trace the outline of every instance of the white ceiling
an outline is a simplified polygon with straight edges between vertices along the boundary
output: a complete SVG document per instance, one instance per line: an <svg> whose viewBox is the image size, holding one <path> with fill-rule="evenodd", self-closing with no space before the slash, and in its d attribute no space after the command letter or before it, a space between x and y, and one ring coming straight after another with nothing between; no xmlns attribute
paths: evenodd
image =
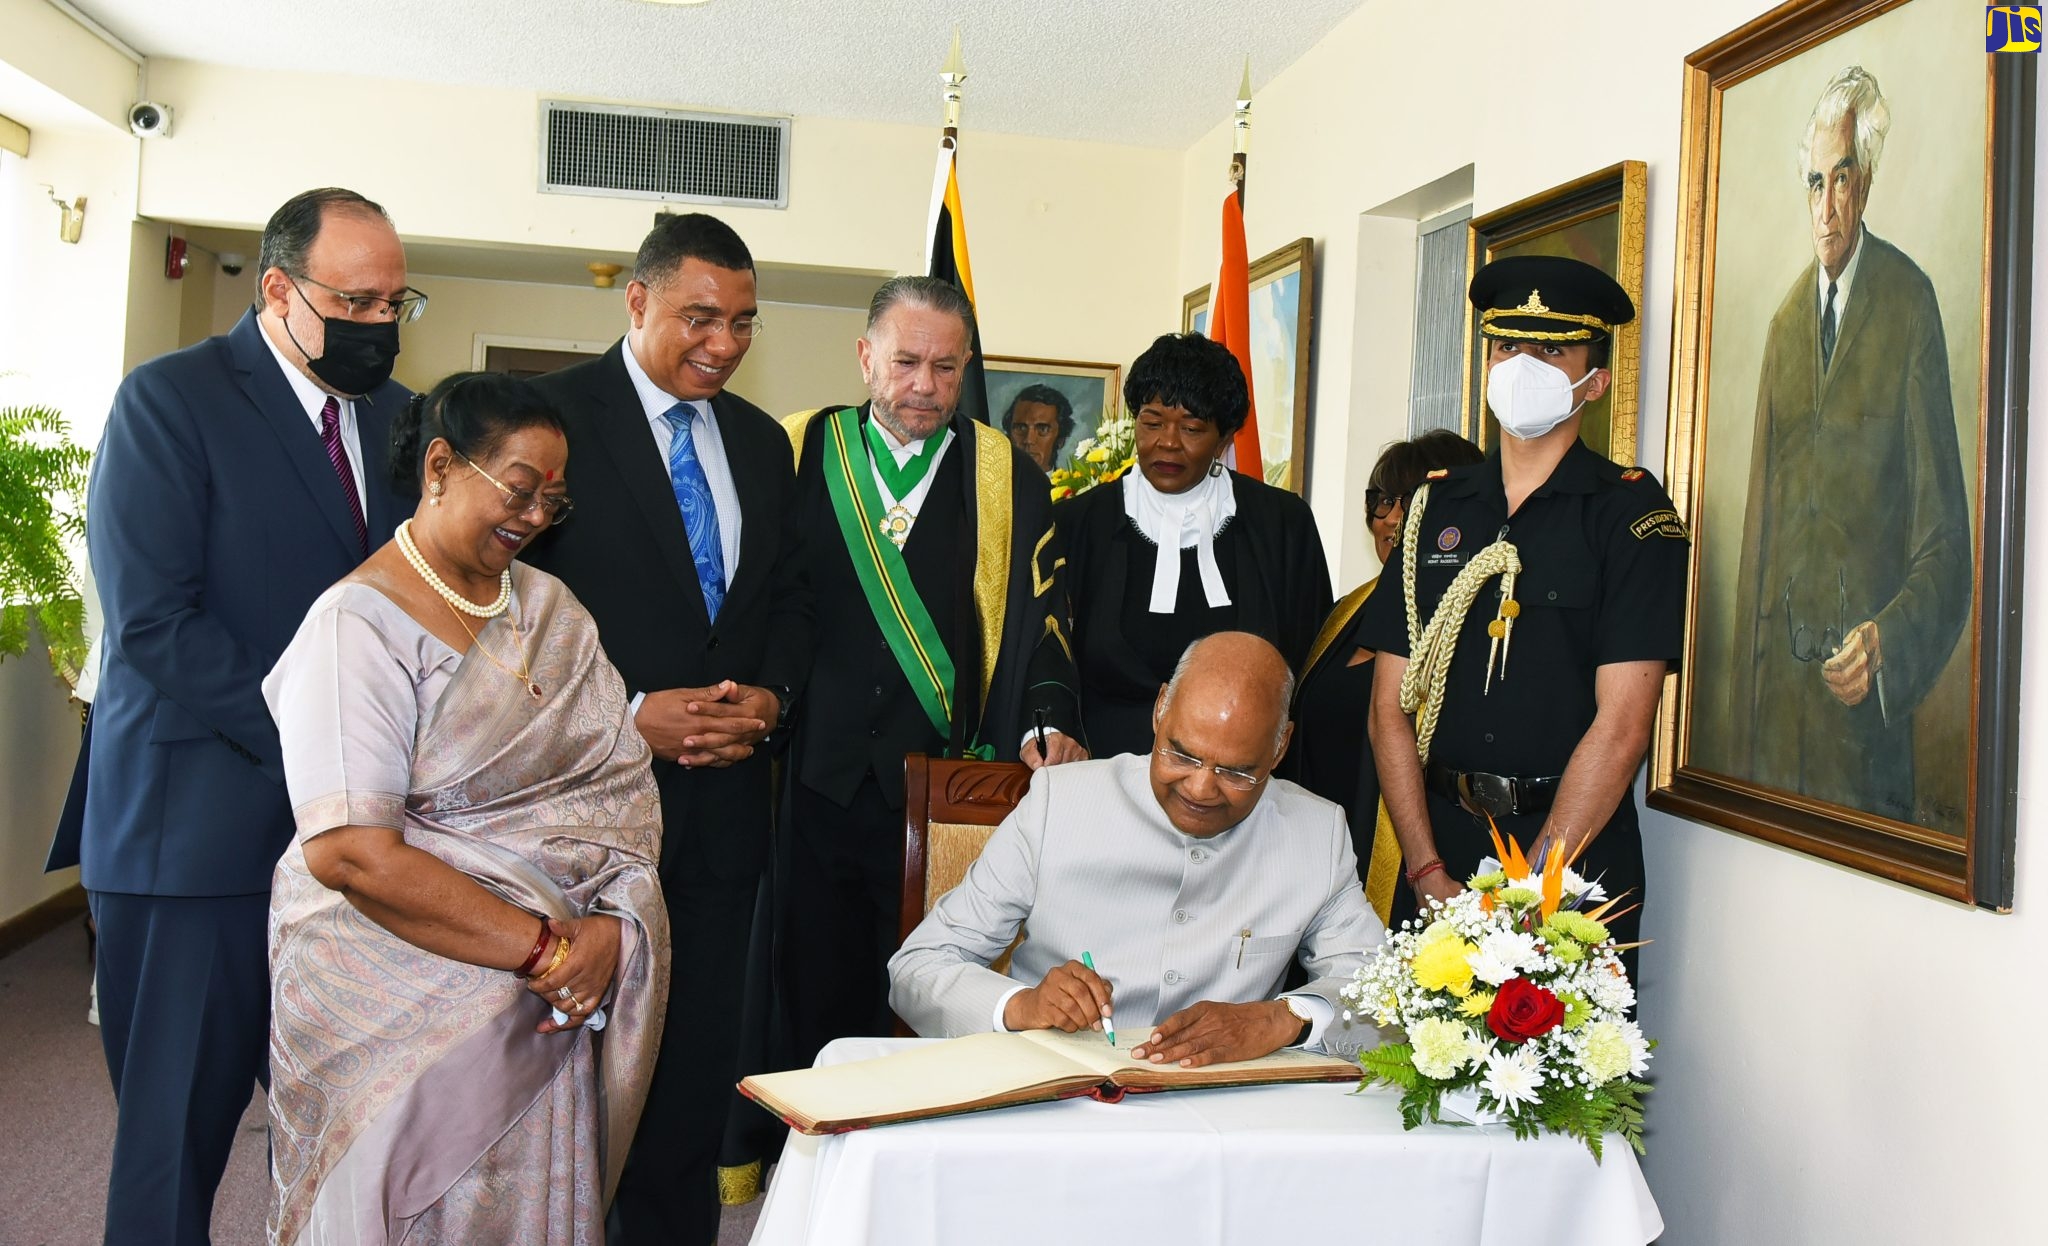
<svg viewBox="0 0 2048 1246"><path fill-rule="evenodd" d="M1229 116L1244 56L1250 53L1255 88L1299 57L1363 0L868 0L717 0L685 6L616 0L76 0L73 4L146 56L531 90L540 93L780 114L817 115L937 125L942 114L937 79L954 25L960 28L967 71L963 128L1173 148L1186 146Z"/></svg>

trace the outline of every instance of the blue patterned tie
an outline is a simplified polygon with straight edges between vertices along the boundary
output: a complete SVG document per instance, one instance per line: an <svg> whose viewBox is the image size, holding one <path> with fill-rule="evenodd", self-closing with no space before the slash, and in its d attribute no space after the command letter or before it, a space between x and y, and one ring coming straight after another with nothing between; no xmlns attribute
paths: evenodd
<svg viewBox="0 0 2048 1246"><path fill-rule="evenodd" d="M715 622L726 593L718 516L710 485L696 451L691 424L695 411L691 403L679 402L664 414L673 432L668 459L673 492L681 512L709 618Z"/></svg>

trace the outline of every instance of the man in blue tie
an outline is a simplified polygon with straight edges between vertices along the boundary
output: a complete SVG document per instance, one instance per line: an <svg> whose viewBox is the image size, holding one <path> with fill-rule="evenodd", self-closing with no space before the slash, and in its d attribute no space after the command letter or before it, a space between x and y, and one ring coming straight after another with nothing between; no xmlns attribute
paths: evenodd
<svg viewBox="0 0 2048 1246"><path fill-rule="evenodd" d="M708 1245L717 1235L716 1159L738 1069L739 1018L756 896L768 849L771 768L762 742L786 719L808 673L814 636L813 601L803 567L789 442L774 419L725 388L761 329L752 256L734 230L709 214L665 215L641 245L626 294L628 333L602 357L535 380L566 417L578 503L575 522L550 529L529 551L528 561L563 578L592 613L606 649L635 698L636 723L653 750L665 825L661 874L670 912L673 952L669 1015L650 1097L620 1185L612 1223L614 1242Z"/></svg>
<svg viewBox="0 0 2048 1246"><path fill-rule="evenodd" d="M51 849L51 869L79 863L97 926L98 1008L117 1110L105 1229L106 1243L206 1243L214 1195L257 1079L266 1079L269 1006L266 925L272 870L294 832L276 731L259 686L320 593L383 543L409 508L392 486L386 460L390 424L408 392L391 380L401 321L416 318L425 300L407 287L404 248L381 207L353 191L327 187L293 196L269 220L262 237L254 305L228 333L137 367L118 389L95 462L88 504L88 541L104 617L104 658L90 732L83 816Z"/></svg>

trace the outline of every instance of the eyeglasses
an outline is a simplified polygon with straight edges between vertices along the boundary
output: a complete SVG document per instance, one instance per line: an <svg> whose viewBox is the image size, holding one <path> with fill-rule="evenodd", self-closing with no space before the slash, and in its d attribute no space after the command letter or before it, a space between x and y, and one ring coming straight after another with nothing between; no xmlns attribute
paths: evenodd
<svg viewBox="0 0 2048 1246"><path fill-rule="evenodd" d="M1391 513L1392 509L1405 501L1405 495L1392 493L1370 486L1366 492L1366 502L1370 519L1381 520Z"/></svg>
<svg viewBox="0 0 2048 1246"><path fill-rule="evenodd" d="M423 315L428 299L424 293L408 286L403 297L395 300L375 295L349 293L302 274L289 277L297 289L297 282L303 280L334 295L346 308L352 319L387 316L399 323L410 323L416 321ZM301 298L311 305L301 288Z"/></svg>
<svg viewBox="0 0 2048 1246"><path fill-rule="evenodd" d="M1239 792L1249 792L1267 780L1267 775L1207 763L1197 758L1164 746L1155 748L1154 753L1170 771L1180 774L1187 774L1206 769L1212 772L1223 786Z"/></svg>
<svg viewBox="0 0 2048 1246"><path fill-rule="evenodd" d="M1846 607L1846 581L1845 570L1838 570L1838 615L1836 624L1821 631L1817 647L1809 638L1809 629L1804 625L1795 626L1792 621L1791 598L1796 576L1789 579L1782 601L1788 630L1791 654L1797 661L1806 662L1830 659L1840 652L1845 635Z"/></svg>
<svg viewBox="0 0 2048 1246"><path fill-rule="evenodd" d="M752 339L760 334L764 326L758 315L748 315L733 319L689 315L678 309L650 286L642 287L683 323L692 334L715 335L728 329L736 339Z"/></svg>
<svg viewBox="0 0 2048 1246"><path fill-rule="evenodd" d="M458 451L454 451L459 458L500 491L503 496L508 515L522 516L532 511L536 505L541 507L545 521L552 526L566 521L574 507L573 500L565 494L542 494L530 489L508 487Z"/></svg>

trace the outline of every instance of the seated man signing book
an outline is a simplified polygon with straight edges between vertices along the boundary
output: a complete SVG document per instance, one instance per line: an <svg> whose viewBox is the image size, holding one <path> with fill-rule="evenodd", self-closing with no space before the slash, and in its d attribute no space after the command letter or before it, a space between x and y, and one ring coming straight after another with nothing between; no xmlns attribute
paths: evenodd
<svg viewBox="0 0 2048 1246"><path fill-rule="evenodd" d="M1000 825L962 883L941 899L890 962L890 1004L919 1034L931 1037L1000 1030L1111 1028L1142 1037L1133 1058L1187 1068L1257 1058L1293 1045L1346 1054L1377 1041L1370 1022L1343 1020L1337 993L1386 932L1364 898L1342 810L1271 773L1287 749L1293 677L1277 649L1257 636L1225 631L1191 644L1155 702L1153 752L1041 769L1017 809ZM1313 980L1298 991L1280 994L1291 959L1298 955ZM1023 930L1006 976L988 968Z"/></svg>

